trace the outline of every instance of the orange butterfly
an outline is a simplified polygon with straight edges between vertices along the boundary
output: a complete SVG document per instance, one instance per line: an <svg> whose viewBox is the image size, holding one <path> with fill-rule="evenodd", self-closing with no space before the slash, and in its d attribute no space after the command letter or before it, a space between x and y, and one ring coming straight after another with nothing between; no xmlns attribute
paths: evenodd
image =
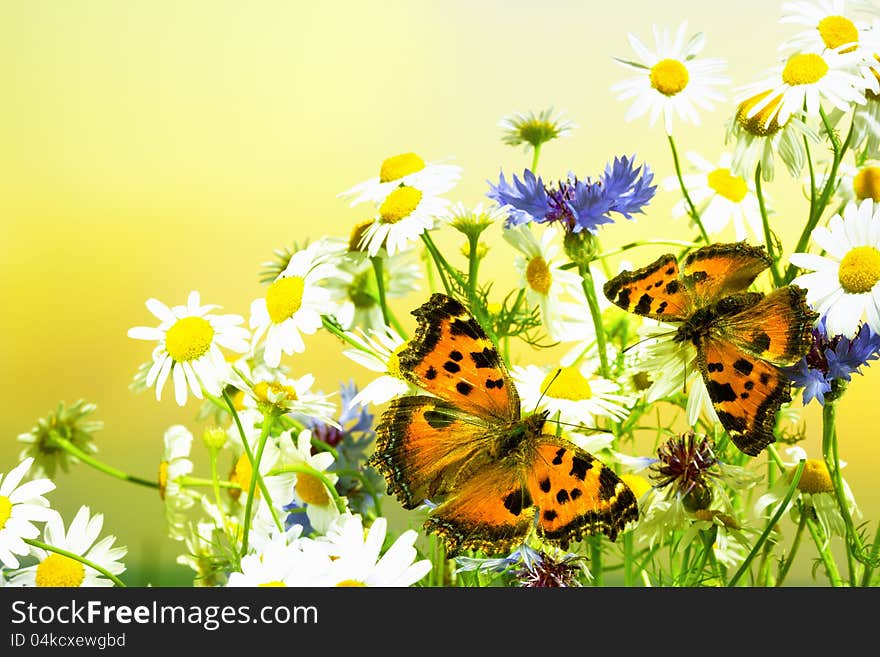
<svg viewBox="0 0 880 657"><path fill-rule="evenodd" d="M680 323L673 341L693 343L697 351L697 362L718 418L736 446L745 453L754 457L775 439L773 432L777 412L783 403L791 401L791 382L781 368L798 362L809 350L813 325L817 315L805 303L805 290L796 286L784 286L766 294L746 291L755 278L772 263L763 249L740 242L731 244L715 244L698 249L687 256L680 267L674 255L668 253L643 269L623 272L605 284L604 293L609 300L625 310L660 321Z"/></svg>
<svg viewBox="0 0 880 657"><path fill-rule="evenodd" d="M613 541L625 524L639 516L635 496L612 470L569 441L544 432L546 412L522 418L519 396L501 357L481 326L459 301L438 292L412 313L419 320L415 336L399 354L401 376L433 395L403 396L392 401L378 423L376 449L369 462L386 477L389 493L395 494L406 509L414 509L427 500L438 503L430 512L424 528L443 537L450 556L468 548L491 553L507 552L534 532L542 539L567 547L570 542L601 531Z"/></svg>

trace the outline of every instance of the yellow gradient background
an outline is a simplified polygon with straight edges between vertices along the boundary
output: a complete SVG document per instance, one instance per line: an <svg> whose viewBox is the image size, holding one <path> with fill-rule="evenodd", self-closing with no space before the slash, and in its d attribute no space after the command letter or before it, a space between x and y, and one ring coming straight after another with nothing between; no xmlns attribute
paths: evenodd
<svg viewBox="0 0 880 657"><path fill-rule="evenodd" d="M21 446L15 438L60 401L94 401L106 427L97 434L100 459L135 475L155 477L166 427L180 421L198 433L196 401L178 409L169 386L160 404L152 393L134 394L127 387L152 346L125 337L129 327L155 323L143 304L149 296L176 305L193 289L228 311L247 316L250 302L261 293L257 274L275 249L327 234L347 236L353 224L367 218L367 209L350 208L335 194L377 173L382 158L414 150L430 161L452 157L465 174L448 198L470 205L485 200L486 180L527 167L529 156L500 142L499 119L506 114L555 106L579 125L571 137L546 146L539 169L547 177L597 175L612 156L634 153L654 169L658 183L674 172L662 126L622 121L627 105L615 99L609 86L630 74L611 57L635 58L625 36L631 31L652 45L651 27L689 21L688 33L706 32L705 56L726 58L732 87L751 81L777 60L777 46L797 28L778 23L779 4L751 0L722 4L699 1L654 2L496 1L327 2L7 1L0 3L0 289L0 473L15 466ZM192 582L189 570L172 564L181 547L164 536L163 506L154 490L129 485L81 465L58 479L49 499L69 519L81 503L105 515L105 530L129 547L129 583ZM841 405L840 440L846 475L871 526L880 512L877 384L880 366L856 378ZM286 360L295 376L313 371L322 390L335 391L342 380L370 381L369 375L341 356L337 340L322 334L308 338L306 354ZM660 191L644 216L602 229L603 246L659 237L688 238L686 224L669 216L678 194ZM735 106L731 99L703 117L700 128L677 123L675 133L681 155L691 149L714 161L723 149L724 124ZM767 189L776 212L772 224L791 250L807 207L799 188L783 171ZM509 249L495 229L486 234L494 249L485 267L499 289L512 284ZM808 410L810 456L818 456L818 405ZM645 247L627 254L639 266L665 250ZM195 442L196 474L205 474L204 448ZM451 252L460 246L451 230L437 238ZM416 296L394 307L400 317L424 299Z"/></svg>

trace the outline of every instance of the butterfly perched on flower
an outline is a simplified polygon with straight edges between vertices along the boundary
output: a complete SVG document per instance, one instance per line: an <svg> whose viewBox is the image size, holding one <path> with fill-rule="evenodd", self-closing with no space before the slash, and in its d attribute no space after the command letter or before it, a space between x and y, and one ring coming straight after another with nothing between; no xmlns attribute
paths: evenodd
<svg viewBox="0 0 880 657"><path fill-rule="evenodd" d="M388 492L396 495L404 508L413 509L428 501L433 503L424 527L442 537L451 556L467 548L492 553L506 552L525 541L533 531L539 538L563 546L600 531L613 541L628 521L638 519L636 498L624 482L610 469L570 441L544 431L547 413L538 413L523 417L518 394L501 357L481 326L461 302L438 292L412 313L419 320L415 336L398 355L401 375L428 393L398 397L392 401L377 425L377 443L369 462L386 477Z"/></svg>
<svg viewBox="0 0 880 657"><path fill-rule="evenodd" d="M624 271L605 284L604 293L609 300L627 311L660 321L678 323L674 342L691 342L697 349L697 363L718 418L736 446L745 453L754 457L775 440L773 432L777 412L783 403L791 401L791 381L782 368L796 364L810 348L812 327L817 316L805 302L806 290L790 284L766 293L747 291L758 275L772 264L763 248L738 242L705 246L687 255L680 264L673 254L664 255L648 266L632 271Z"/></svg>

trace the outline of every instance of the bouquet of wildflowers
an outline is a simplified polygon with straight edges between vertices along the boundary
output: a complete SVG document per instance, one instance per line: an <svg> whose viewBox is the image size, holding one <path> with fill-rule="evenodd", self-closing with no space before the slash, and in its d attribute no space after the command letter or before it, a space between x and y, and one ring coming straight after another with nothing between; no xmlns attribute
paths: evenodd
<svg viewBox="0 0 880 657"><path fill-rule="evenodd" d="M192 421L157 436L158 476L147 478L123 472L99 458L94 403L62 403L21 437L21 463L0 476L0 581L7 586L124 586L126 549L104 526L101 510L85 505L70 519L52 509L51 494L70 467L92 468L120 484L153 487L179 563L191 569L193 586L785 586L795 563L813 563L813 581L829 586L871 586L880 582L880 523L863 517L844 475L847 441L835 428L838 402L880 352L880 57L880 11L864 2L805 0L782 3L782 21L796 28L775 62L735 89L736 110L726 119L726 139L713 153L679 155L678 129L726 99L725 61L703 57L704 34L655 28L652 43L628 34L634 58L615 58L628 75L612 88L630 120L645 117L668 138L670 162L643 162L633 153L609 153L605 170L550 179L539 168L542 149L576 134L576 125L554 109L513 114L500 120L503 142L526 153L523 170L467 173L489 179L483 202L471 207L455 200L455 187L465 172L453 162L410 152L377 158L377 175L340 192L340 210L360 219L349 235L320 235L281 249L258 273L266 291L242 314L228 314L195 291L173 300L150 299L128 336L144 342L146 363L133 367L133 390L193 409ZM297 371L297 358L319 331L334 335L341 354L373 378L362 388L344 379L330 392L317 388L315 372ZM644 220L658 191L679 196L672 214L687 219L687 239L653 235ZM775 217L767 190L783 175L803 185L801 215ZM821 405L822 453L806 452L801 409ZM603 226L621 222L639 234L619 248L603 248ZM490 248L507 254L510 275L492 281L481 267ZM797 243L785 244L778 235L781 221L798 226ZM435 237L458 240L461 253L444 252ZM204 443L209 461L195 463L192 441ZM645 246L669 251L660 259L644 257Z"/></svg>

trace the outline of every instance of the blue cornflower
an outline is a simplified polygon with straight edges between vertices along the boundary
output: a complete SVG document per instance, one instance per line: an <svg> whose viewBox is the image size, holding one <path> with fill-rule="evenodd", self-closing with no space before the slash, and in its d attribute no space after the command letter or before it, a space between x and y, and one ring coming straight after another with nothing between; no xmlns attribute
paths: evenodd
<svg viewBox="0 0 880 657"><path fill-rule="evenodd" d="M539 223L560 222L568 232L578 233L584 230L596 235L599 226L613 222L612 212L631 220L634 214L640 214L656 193L656 185L652 185L653 175L646 163L635 168L634 158L623 156L606 165L605 170L598 181L580 180L570 172L566 179L548 186L530 170L525 169L521 181L514 173L512 183L508 183L502 171L497 186L489 182L490 189L486 195L509 212L506 224L508 228L531 221Z"/></svg>
<svg viewBox="0 0 880 657"><path fill-rule="evenodd" d="M870 361L875 360L880 356L880 337L866 324L861 325L854 337L850 338L840 335L828 336L823 316L812 331L812 345L807 354L797 365L787 368L787 372L795 386L803 389L803 405L815 398L824 406L826 395L833 391L833 382L842 380L849 382L853 373L861 374L861 366L868 366Z"/></svg>

